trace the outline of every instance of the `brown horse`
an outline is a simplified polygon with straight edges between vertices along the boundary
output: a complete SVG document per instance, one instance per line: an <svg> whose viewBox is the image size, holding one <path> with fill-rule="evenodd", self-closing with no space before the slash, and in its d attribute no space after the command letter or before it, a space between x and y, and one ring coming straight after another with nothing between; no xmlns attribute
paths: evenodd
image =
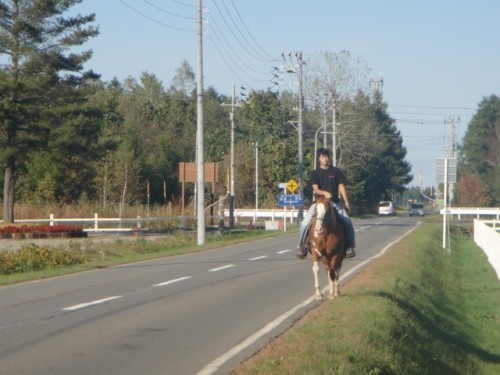
<svg viewBox="0 0 500 375"><path fill-rule="evenodd" d="M318 274L319 270L318 262L321 261L325 266L328 274L330 291L328 299L332 299L340 296L339 285L339 275L343 260L345 257L345 240L344 229L338 218L338 213L331 206L330 200L322 196L317 198L316 203L315 213L309 229L309 237L310 249L313 261L313 266L315 293L316 299L321 300L323 296L319 286Z"/></svg>

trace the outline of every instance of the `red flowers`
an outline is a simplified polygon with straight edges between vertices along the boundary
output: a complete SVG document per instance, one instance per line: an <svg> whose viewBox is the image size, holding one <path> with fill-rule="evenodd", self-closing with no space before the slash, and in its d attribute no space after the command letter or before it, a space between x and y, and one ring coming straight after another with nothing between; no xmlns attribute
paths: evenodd
<svg viewBox="0 0 500 375"><path fill-rule="evenodd" d="M0 233L11 233L42 232L79 232L83 230L83 226L71 225L56 224L54 225L24 225L20 226L10 225L0 227Z"/></svg>

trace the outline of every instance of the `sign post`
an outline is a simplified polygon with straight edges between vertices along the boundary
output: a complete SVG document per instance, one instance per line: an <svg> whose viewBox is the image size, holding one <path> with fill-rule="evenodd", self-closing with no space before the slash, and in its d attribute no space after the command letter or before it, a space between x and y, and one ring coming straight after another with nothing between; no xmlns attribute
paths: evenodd
<svg viewBox="0 0 500 375"><path fill-rule="evenodd" d="M447 209L448 207L448 184L452 184L456 183L457 177L457 158L442 158L440 159L436 159L436 174L438 183L443 183L444 192L443 215L443 219L442 246L445 250L447 246L447 229L449 226L447 215L448 215Z"/></svg>

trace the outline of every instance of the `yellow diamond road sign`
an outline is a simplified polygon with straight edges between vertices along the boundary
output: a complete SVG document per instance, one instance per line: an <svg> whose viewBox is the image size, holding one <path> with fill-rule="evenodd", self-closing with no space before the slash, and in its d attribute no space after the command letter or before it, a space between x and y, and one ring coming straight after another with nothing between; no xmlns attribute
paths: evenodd
<svg viewBox="0 0 500 375"><path fill-rule="evenodd" d="M297 182L293 180L289 180L287 183L286 188L293 193L297 190L298 186Z"/></svg>

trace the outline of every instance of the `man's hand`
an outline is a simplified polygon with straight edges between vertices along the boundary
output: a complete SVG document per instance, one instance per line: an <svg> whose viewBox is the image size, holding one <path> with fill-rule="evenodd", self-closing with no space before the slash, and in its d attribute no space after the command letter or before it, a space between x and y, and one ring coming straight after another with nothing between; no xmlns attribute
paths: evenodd
<svg viewBox="0 0 500 375"><path fill-rule="evenodd" d="M345 203L345 205L344 205L346 210L349 212L351 209L350 203Z"/></svg>

